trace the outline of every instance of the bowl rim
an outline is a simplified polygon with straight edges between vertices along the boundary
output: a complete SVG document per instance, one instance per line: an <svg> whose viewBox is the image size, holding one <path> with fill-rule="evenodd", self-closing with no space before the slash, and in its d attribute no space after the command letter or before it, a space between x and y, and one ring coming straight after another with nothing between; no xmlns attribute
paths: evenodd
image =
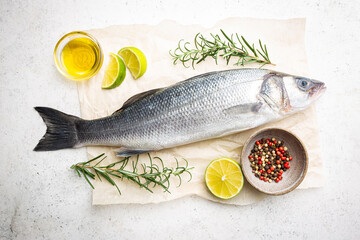
<svg viewBox="0 0 360 240"><path fill-rule="evenodd" d="M100 70L103 64L104 58L104 53L102 48L100 44L96 38L92 35L84 31L72 31L62 36L58 41L55 46L53 53L53 58L55 62L55 65L58 70L61 74L67 78L72 80L79 81L87 80L91 78L97 74ZM95 44L99 49L99 60L96 69L92 71L89 75L82 77L75 77L63 71L60 66L61 66L61 62L59 62L57 52L57 50L62 42L69 37L76 34L81 35L88 38L95 43Z"/></svg>
<svg viewBox="0 0 360 240"><path fill-rule="evenodd" d="M266 127L268 128L263 128L255 132L250 136L248 138L244 144L241 152L240 161L240 165L244 176L247 182L253 187L259 191L266 194L271 195L282 195L288 193L292 191L301 184L301 183L304 179L307 173L309 161L308 154L307 150L302 140L295 134L287 129L274 127ZM243 170L244 168L243 161L246 147L249 143L251 139L255 137L256 135L269 130L280 130L289 133L299 141L301 145L304 150L305 156L305 167L302 175L295 183L291 188L282 191L276 192L274 193L265 191L256 186L250 181L248 180L247 171Z"/></svg>

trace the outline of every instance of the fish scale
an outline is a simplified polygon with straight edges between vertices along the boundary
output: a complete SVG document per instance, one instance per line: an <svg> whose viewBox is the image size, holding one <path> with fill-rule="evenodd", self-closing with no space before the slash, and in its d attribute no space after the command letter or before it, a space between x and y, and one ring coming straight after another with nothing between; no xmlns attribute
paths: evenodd
<svg viewBox="0 0 360 240"><path fill-rule="evenodd" d="M223 132L224 127L227 132L229 126L222 126L225 124L232 124L231 129L235 128L240 125L231 121L224 116L223 109L245 103L256 102L256 93L246 92L246 89L254 89L251 85L255 85L258 92L262 82L261 78L269 72L267 70L235 71L229 72L221 72L202 75L177 84L171 88L164 89L130 106L112 118L99 121L106 121L106 124L99 123L98 126L106 126L99 131L109 130L113 132L110 143L109 136L104 135L92 138L92 143L102 141L104 145L115 145L122 146L129 149L160 149L177 145L178 140L187 143L197 141L205 137L207 138L213 136L208 130L212 128L214 133ZM116 128L116 132L111 130ZM178 137L173 138L174 134Z"/></svg>

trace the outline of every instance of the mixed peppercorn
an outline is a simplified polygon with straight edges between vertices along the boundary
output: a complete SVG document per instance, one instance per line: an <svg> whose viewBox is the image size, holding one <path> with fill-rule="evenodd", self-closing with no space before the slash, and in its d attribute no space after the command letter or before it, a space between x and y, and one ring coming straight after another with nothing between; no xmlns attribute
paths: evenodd
<svg viewBox="0 0 360 240"><path fill-rule="evenodd" d="M255 142L254 146L248 158L251 163L252 171L255 175L257 177L261 180L269 183L273 181L277 183L283 179L283 173L290 168L290 162L292 158L289 153L288 148L285 146L283 141L279 141L274 138L270 139L271 138L263 138Z"/></svg>

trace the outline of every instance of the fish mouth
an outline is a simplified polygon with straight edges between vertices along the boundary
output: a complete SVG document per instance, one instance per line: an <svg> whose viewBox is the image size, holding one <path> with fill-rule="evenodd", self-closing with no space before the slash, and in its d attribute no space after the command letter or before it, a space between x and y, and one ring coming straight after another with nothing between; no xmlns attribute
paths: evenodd
<svg viewBox="0 0 360 240"><path fill-rule="evenodd" d="M326 88L325 83L318 81L313 80L314 87L311 88L309 95L310 98L317 98L321 96L326 90Z"/></svg>

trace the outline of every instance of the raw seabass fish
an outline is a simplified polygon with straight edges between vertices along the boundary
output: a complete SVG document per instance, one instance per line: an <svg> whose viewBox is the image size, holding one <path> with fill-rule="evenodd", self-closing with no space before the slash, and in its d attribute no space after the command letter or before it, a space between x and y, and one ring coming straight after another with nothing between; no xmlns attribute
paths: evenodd
<svg viewBox="0 0 360 240"><path fill-rule="evenodd" d="M325 87L324 82L265 69L238 69L225 71L211 72L196 76L168 87L150 90L136 95L127 100L122 107L110 116L93 120L86 120L46 107L35 107L47 125L47 131L34 150L39 151L46 151L94 145L119 146L118 156L128 156L145 152L169 148L208 139L220 137L256 127L269 122L276 121L306 108L324 92Z"/></svg>

